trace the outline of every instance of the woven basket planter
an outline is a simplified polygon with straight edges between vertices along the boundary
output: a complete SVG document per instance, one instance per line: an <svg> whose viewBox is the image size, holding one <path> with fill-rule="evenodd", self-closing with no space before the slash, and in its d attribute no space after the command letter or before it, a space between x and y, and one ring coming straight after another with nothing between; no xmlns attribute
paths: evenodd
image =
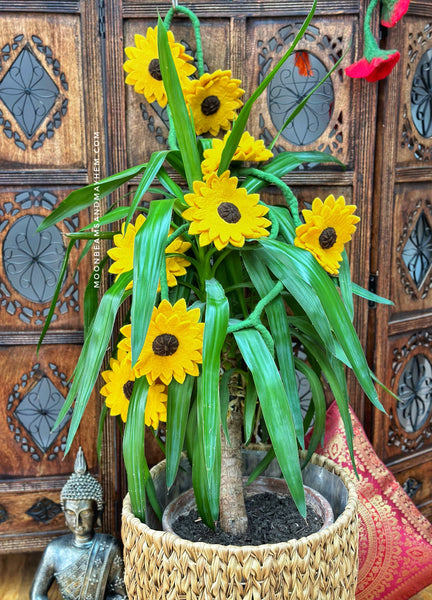
<svg viewBox="0 0 432 600"><path fill-rule="evenodd" d="M157 520L150 517L148 526L132 515L129 495L124 500L122 518L122 536L124 547L126 589L131 600L194 600L227 599L274 600L278 599L297 600L354 600L358 568L358 538L357 499L354 484L344 470L327 458L314 455L304 474L305 483L316 489L329 500L335 514L335 523L308 537L283 543L241 547L191 542L168 532L158 530ZM168 497L164 485L165 464L161 463L151 470L161 505L165 506L171 498L190 487L190 474L182 475L184 481L177 481Z"/></svg>

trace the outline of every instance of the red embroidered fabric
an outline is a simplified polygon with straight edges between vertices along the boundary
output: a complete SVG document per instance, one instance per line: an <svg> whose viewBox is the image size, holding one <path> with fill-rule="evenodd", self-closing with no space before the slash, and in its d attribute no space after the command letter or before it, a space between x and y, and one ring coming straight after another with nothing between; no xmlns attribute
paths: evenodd
<svg viewBox="0 0 432 600"><path fill-rule="evenodd" d="M359 501L359 573L356 600L407 600L432 583L432 524L422 515L391 473L377 456L359 421L351 410L354 431L354 452L359 479L355 477L345 438L343 425L335 401L327 411L324 449L320 448L316 452L326 455L348 470L356 484Z"/></svg>

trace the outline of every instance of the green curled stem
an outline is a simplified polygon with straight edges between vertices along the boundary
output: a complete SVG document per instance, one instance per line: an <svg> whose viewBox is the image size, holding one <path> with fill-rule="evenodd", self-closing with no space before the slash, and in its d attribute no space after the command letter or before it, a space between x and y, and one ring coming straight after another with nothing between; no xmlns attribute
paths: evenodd
<svg viewBox="0 0 432 600"><path fill-rule="evenodd" d="M198 73L200 77L204 74L204 63L202 45L200 23L198 18L193 11L184 6L177 5L176 7L172 7L168 12L164 20L164 24L167 31L170 26L175 13L181 13L186 15L190 20L193 26L196 43L196 58Z"/></svg>

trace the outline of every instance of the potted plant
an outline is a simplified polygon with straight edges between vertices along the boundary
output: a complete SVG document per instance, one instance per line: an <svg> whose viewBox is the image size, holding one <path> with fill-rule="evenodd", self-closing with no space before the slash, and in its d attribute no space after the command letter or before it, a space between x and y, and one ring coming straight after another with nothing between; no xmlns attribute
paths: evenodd
<svg viewBox="0 0 432 600"><path fill-rule="evenodd" d="M156 586L159 597L275 597L302 588L296 597L323 597L354 598L356 571L356 502L352 484L335 464L314 455L311 462L341 476L346 508L327 529L304 540L244 549L197 545L143 524L150 515L161 517L160 499L176 485L182 453L187 448L188 464L199 515L211 529L219 519L225 529L245 528L245 516L240 455L242 443L249 440L257 422L267 430L271 447L254 472L262 471L274 456L301 517L307 515L302 470L323 436L326 404L323 388L327 384L339 405L351 449L352 435L345 371L350 367L372 404L382 409L360 342L352 325L353 295L382 300L351 282L346 246L359 219L343 197L316 198L300 216L297 199L282 178L302 163L338 162L333 156L318 152L273 152L245 129L253 103L293 52L313 16L316 1L290 49L243 105L241 83L228 71L204 72L198 21L189 8L176 7L192 19L196 35L198 72L181 44L177 43L168 28L173 10L144 36L136 36L136 47L127 49L126 82L151 101L167 107L170 122L169 149L153 153L148 162L71 193L42 224L43 229L84 208L110 193L134 177L142 176L129 206L111 206L99 221L71 238L112 238L113 246L108 252L115 280L96 304L90 281L86 301L85 341L58 424L74 404L66 452L77 430L111 342L119 307L131 300L129 315L120 328L120 337L103 377L106 406L124 421L123 453L129 492L123 515L126 573L131 597L145 598ZM157 432L160 422L166 422L165 459L162 484L153 482L144 453L144 423ZM313 399L305 420L302 416L295 371L300 371L310 382ZM280 205L267 206L257 193L271 184L280 190ZM315 424L308 452L299 452L312 417ZM282 131L308 101L307 97L293 110ZM142 201L145 193L155 191L160 195L145 206ZM305 360L293 350L293 339L302 345ZM123 221L119 232L98 229Z"/></svg>

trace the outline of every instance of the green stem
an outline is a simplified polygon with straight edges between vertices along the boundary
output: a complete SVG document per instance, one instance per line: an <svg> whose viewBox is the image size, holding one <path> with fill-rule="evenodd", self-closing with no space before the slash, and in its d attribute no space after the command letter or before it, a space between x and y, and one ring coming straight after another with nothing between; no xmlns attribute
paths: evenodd
<svg viewBox="0 0 432 600"><path fill-rule="evenodd" d="M255 168L247 168L238 170L240 175L253 176L275 186L282 192L287 203L293 218L295 227L296 227L302 224L299 216L297 199L288 185L283 182L280 178L270 173L264 172Z"/></svg>
<svg viewBox="0 0 432 600"><path fill-rule="evenodd" d="M253 327L259 331L272 354L274 354L274 345L272 337L268 330L264 327L260 321L261 314L267 305L276 297L280 294L284 286L279 280L272 289L257 304L253 312L249 316L248 318L243 321L239 322L228 327L227 334L247 328Z"/></svg>
<svg viewBox="0 0 432 600"><path fill-rule="evenodd" d="M196 58L198 73L200 77L204 74L204 65L202 45L200 23L198 18L193 11L183 6L179 5L171 8L168 12L164 20L165 27L168 31L175 13L181 13L186 15L190 20L193 26L196 43Z"/></svg>

